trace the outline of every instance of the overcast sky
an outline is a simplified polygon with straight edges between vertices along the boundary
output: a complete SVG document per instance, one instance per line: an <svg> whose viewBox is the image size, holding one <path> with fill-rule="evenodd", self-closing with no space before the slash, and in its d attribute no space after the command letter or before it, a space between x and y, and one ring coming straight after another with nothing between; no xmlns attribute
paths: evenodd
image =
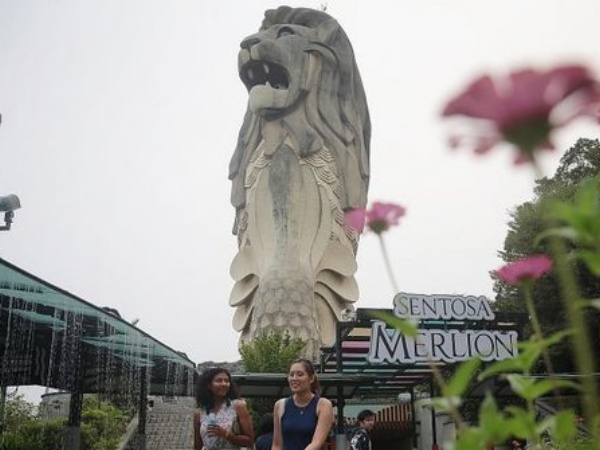
<svg viewBox="0 0 600 450"><path fill-rule="evenodd" d="M228 271L237 246L231 231L235 212L229 202L228 165L246 107L247 93L237 75L237 53L241 39L258 30L265 9L278 6L280 2L251 0L0 0L0 195L17 194L22 203L10 232L0 232L0 255L4 259L96 305L116 307L126 320L141 319L137 326L195 361L231 361L239 359L228 298L233 284ZM438 118L445 101L483 71L498 73L529 65L542 68L566 62L584 63L599 71L598 26L599 0L412 0L368 1L289 2L291 6L328 7L327 11L340 22L351 40L367 94L372 123L370 200L394 201L408 208L406 218L386 238L399 289L413 293L493 295L489 272L501 264L497 256L505 238L510 209L532 197L532 171L512 166L512 152L502 148L480 159L467 152L452 152L445 144L446 125ZM391 308L393 295L376 238L365 234L359 249L359 307ZM599 128L591 123L581 122L556 136L560 148L567 149L579 137L598 138ZM562 153L557 152L544 158L545 171L551 175Z"/></svg>

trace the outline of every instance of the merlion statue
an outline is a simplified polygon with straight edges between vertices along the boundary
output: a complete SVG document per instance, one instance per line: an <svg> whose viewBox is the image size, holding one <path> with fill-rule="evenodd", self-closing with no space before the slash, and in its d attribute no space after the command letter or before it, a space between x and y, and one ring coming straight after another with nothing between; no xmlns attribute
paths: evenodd
<svg viewBox="0 0 600 450"><path fill-rule="evenodd" d="M230 296L230 305L236 308L233 323L243 343L270 331L288 332L291 337L299 337L307 342L306 355L316 359L321 345L331 345L335 339L335 325L345 310L354 310L353 304L358 298L358 287L355 278L358 235L345 225L344 214L348 209L366 206L369 175L370 120L363 87L350 42L337 21L323 11L283 6L267 12L259 32L244 39L238 57L239 76L249 91L248 107L230 165L229 177L232 181L231 201L236 210L234 229L240 247L230 269L235 284Z"/></svg>

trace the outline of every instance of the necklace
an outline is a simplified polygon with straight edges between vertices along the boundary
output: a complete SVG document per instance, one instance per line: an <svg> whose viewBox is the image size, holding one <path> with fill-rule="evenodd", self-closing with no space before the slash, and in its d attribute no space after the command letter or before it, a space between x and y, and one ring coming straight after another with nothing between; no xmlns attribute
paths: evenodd
<svg viewBox="0 0 600 450"><path fill-rule="evenodd" d="M300 413L300 415L303 415L306 408L311 402L314 396L314 394L310 396L310 398L306 402L298 404L294 399L294 404L298 409Z"/></svg>

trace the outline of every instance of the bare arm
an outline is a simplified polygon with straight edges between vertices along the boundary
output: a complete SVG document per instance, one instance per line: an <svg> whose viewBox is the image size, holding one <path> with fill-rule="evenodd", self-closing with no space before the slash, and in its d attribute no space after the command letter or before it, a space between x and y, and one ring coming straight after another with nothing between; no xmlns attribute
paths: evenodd
<svg viewBox="0 0 600 450"><path fill-rule="evenodd" d="M246 403L242 400L238 400L235 404L236 411L241 430L240 434L235 434L229 431L226 437L228 441L238 446L252 448L254 444L254 431L251 417L248 411Z"/></svg>
<svg viewBox="0 0 600 450"><path fill-rule="evenodd" d="M318 419L316 428L311 443L307 446L305 450L318 450L322 449L326 442L333 424L334 415L333 414L333 407L331 401L325 398L320 398L317 407L317 411Z"/></svg>
<svg viewBox="0 0 600 450"><path fill-rule="evenodd" d="M238 447L247 447L252 448L254 444L254 432L252 422L246 404L243 400L235 401L235 408L240 427L240 433L236 434L230 429L217 424L211 425L208 428L210 436L215 436L228 441Z"/></svg>
<svg viewBox="0 0 600 450"><path fill-rule="evenodd" d="M274 414L274 428L272 445L271 450L282 450L281 433L281 415L280 411L281 405L285 400L281 399L275 402L273 416Z"/></svg>
<svg viewBox="0 0 600 450"><path fill-rule="evenodd" d="M203 444L200 433L200 411L196 410L194 413L193 425L194 445L194 450L200 450L203 448Z"/></svg>

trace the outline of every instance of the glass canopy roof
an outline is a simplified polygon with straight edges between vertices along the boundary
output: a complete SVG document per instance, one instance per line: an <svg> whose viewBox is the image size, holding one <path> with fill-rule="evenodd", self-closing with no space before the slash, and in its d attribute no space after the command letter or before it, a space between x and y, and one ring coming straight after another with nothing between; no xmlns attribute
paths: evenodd
<svg viewBox="0 0 600 450"><path fill-rule="evenodd" d="M191 395L195 370L195 364L183 353L176 351L119 317L115 310L100 308L29 273L0 258L0 385L38 385L61 389L73 390L77 382L83 392L104 392L136 389L144 375L148 378L148 394Z"/></svg>

